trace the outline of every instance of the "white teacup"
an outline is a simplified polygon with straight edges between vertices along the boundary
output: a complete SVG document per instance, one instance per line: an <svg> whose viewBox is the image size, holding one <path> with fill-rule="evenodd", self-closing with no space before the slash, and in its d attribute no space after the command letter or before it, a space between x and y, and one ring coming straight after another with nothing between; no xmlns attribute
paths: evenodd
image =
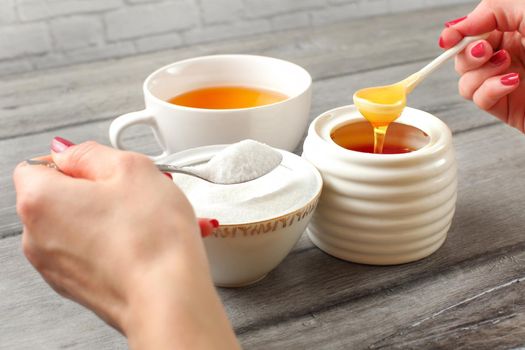
<svg viewBox="0 0 525 350"><path fill-rule="evenodd" d="M111 144L116 148L124 149L121 139L123 131L131 125L144 124L150 126L163 152L156 159L185 149L212 144L227 144L237 142L243 139L254 139L282 149L293 151L301 140L307 125L311 99L311 77L307 71L298 65L282 60L268 57L251 55L215 55L194 58L173 63L157 70L146 79L143 86L146 108L141 111L129 113L116 118L111 125L109 131ZM167 102L170 98L189 91L213 86L241 86L259 88L276 91L289 97L285 100L272 104L240 109L207 109L184 107Z"/></svg>

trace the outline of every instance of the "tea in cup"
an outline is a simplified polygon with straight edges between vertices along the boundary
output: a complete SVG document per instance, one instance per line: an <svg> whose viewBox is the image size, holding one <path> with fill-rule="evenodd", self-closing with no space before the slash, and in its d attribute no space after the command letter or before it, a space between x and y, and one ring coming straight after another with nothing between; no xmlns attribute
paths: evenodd
<svg viewBox="0 0 525 350"><path fill-rule="evenodd" d="M207 109L236 109L257 107L280 102L285 100L289 97L279 92L259 88L239 86L219 86L215 87L208 87L194 90L180 94L168 100L171 104L188 107Z"/></svg>
<svg viewBox="0 0 525 350"><path fill-rule="evenodd" d="M116 118L110 126L110 139L113 146L124 150L122 139L123 131L132 125L141 124L151 127L163 153L153 159L158 159L182 150L210 144L229 144L245 139L253 139L277 148L293 151L301 140L308 123L309 112L311 100L311 77L305 69L293 63L274 58L251 55L215 55L189 59L168 65L151 74L145 81L143 87L146 108L141 111L129 113Z"/></svg>

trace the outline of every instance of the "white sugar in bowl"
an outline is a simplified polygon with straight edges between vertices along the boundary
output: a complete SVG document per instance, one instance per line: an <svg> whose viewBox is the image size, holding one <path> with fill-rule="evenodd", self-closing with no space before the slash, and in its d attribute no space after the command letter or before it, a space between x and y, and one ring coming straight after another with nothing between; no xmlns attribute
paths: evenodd
<svg viewBox="0 0 525 350"><path fill-rule="evenodd" d="M312 218L307 232L313 243L322 250L336 257L353 262L377 265L401 264L421 259L435 252L445 241L454 214L457 191L457 170L450 130L442 121L427 112L407 107L387 133L387 143L415 150L409 153L393 154L377 154L354 151L347 149L366 143L371 143L372 129L353 105L334 109L322 114L311 123L303 149L303 156L317 167L323 178L323 189L317 209ZM333 137L339 135L336 143Z"/></svg>
<svg viewBox="0 0 525 350"><path fill-rule="evenodd" d="M314 212L322 189L321 175L313 165L302 157L283 150L278 150L283 156L281 164L269 173L257 179L240 184L224 185L213 184L184 174L173 174L173 180L183 191L190 201L198 217L215 218L221 223L218 229L210 236L203 239L213 280L217 286L228 287L240 287L252 284L262 279L287 256L301 236ZM190 149L169 156L164 162L180 166L190 166L208 162L212 157L223 149L226 145L214 145Z"/></svg>

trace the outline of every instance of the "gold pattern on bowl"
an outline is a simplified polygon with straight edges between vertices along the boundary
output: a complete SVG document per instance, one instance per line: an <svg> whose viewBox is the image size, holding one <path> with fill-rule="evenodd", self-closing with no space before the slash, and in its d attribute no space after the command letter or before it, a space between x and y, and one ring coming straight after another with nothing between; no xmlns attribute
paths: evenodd
<svg viewBox="0 0 525 350"><path fill-rule="evenodd" d="M279 229L291 226L295 223L300 221L309 216L315 209L318 203L320 195L320 191L314 198L303 207L292 212L278 217L267 220L252 223L242 224L232 224L220 225L215 231L212 236L216 238L234 238L237 236L245 236L243 237L272 233Z"/></svg>

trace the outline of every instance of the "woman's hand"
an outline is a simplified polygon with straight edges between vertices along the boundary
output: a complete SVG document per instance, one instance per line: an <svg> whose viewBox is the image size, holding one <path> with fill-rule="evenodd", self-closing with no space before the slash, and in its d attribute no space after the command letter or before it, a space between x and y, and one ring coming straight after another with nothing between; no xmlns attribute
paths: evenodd
<svg viewBox="0 0 525 350"><path fill-rule="evenodd" d="M91 309L102 318L128 336L131 347L139 349L190 348L236 348L236 340L211 281L199 228L191 206L183 194L168 178L158 171L147 157L129 152L122 152L91 142L73 146L65 140L57 138L53 141L53 160L64 173L41 166L29 166L23 163L16 168L14 178L17 195L17 209L24 225L23 248L26 257L57 292Z"/></svg>
<svg viewBox="0 0 525 350"><path fill-rule="evenodd" d="M489 112L505 122L525 133L525 86L520 83L520 77L525 76L525 2L513 0L483 0L469 16L447 22L439 41L441 47L447 49L459 42L464 36L479 35L485 33L491 33L488 39L475 42L469 45L456 59L456 70L461 76L459 83L459 92L464 98L473 100L478 107Z"/></svg>

